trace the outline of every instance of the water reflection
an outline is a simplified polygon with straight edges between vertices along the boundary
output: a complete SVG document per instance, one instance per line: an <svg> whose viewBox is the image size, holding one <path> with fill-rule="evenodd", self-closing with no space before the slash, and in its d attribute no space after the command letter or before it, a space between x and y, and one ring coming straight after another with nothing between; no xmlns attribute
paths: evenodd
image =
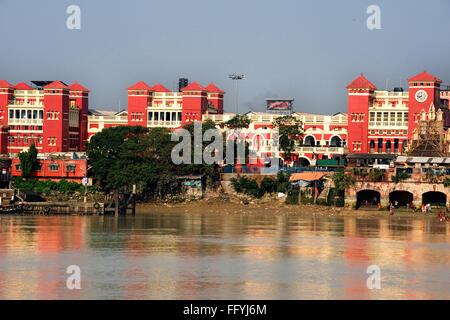
<svg viewBox="0 0 450 320"><path fill-rule="evenodd" d="M406 217L388 217L378 218L256 215L142 214L135 217L79 217L75 216L33 217L2 216L0 230L0 299L7 299L283 299L376 299L383 298L406 299L450 299L449 261L450 253L450 225L433 218L413 219ZM74 264L80 266L82 271L82 290L68 290L66 286L66 267ZM382 274L382 290L368 290L366 286L366 268L373 264L380 266Z"/></svg>

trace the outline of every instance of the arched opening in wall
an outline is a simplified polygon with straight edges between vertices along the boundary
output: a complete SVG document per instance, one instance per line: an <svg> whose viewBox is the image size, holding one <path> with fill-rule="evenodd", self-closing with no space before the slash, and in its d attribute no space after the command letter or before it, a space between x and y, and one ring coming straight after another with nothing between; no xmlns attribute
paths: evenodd
<svg viewBox="0 0 450 320"><path fill-rule="evenodd" d="M389 202L396 206L396 207L405 206L412 203L413 199L413 195L411 192L405 191L394 191L389 194Z"/></svg>
<svg viewBox="0 0 450 320"><path fill-rule="evenodd" d="M392 145L390 140L387 140L386 143L386 153L392 153Z"/></svg>
<svg viewBox="0 0 450 320"><path fill-rule="evenodd" d="M304 146L309 146L314 147L316 143L315 138L312 136L307 136L304 141Z"/></svg>
<svg viewBox="0 0 450 320"><path fill-rule="evenodd" d="M341 147L342 145L342 139L338 136L333 136L330 141L330 146L333 147Z"/></svg>
<svg viewBox="0 0 450 320"><path fill-rule="evenodd" d="M422 204L427 205L427 204L431 204L433 206L445 206L446 204L446 194L436 191L429 191L431 192L427 192L422 195Z"/></svg>
<svg viewBox="0 0 450 320"><path fill-rule="evenodd" d="M363 207L373 207L373 206L377 207L380 202L380 193L374 190L362 190L358 192L357 193L357 197L356 208Z"/></svg>
<svg viewBox="0 0 450 320"><path fill-rule="evenodd" d="M375 152L375 142L374 140L370 140L370 141L369 145L370 149L371 152Z"/></svg>
<svg viewBox="0 0 450 320"><path fill-rule="evenodd" d="M294 167L306 167L310 165L310 161L308 159L304 158L298 158L294 163Z"/></svg>

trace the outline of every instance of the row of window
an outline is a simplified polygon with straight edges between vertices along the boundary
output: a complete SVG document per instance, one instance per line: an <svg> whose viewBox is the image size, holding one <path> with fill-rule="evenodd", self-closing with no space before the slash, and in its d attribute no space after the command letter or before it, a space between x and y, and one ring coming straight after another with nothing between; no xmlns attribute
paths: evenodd
<svg viewBox="0 0 450 320"><path fill-rule="evenodd" d="M181 122L182 120L182 112L155 112L152 111L148 112L148 121L177 121Z"/></svg>
<svg viewBox="0 0 450 320"><path fill-rule="evenodd" d="M52 172L58 172L60 168L60 165L58 164L51 164L51 162L48 166L48 170ZM65 166L66 172L70 172L75 173L76 171L76 165L74 164L70 164L72 165L67 165ZM33 171L38 172L42 171L42 165L43 164L39 163L34 166ZM16 164L15 167L16 171L21 171L21 166L20 164Z"/></svg>
<svg viewBox="0 0 450 320"><path fill-rule="evenodd" d="M407 135L408 134L408 130L384 130L386 131L386 135L390 135L392 134L399 135L400 133L400 131L403 135ZM378 134L382 135L384 132L385 131L381 129L377 130L372 130L374 129L370 130L370 134L373 135Z"/></svg>
<svg viewBox="0 0 450 320"><path fill-rule="evenodd" d="M145 114L141 113L131 113L131 120L134 121L142 121L143 119L143 115Z"/></svg>
<svg viewBox="0 0 450 320"><path fill-rule="evenodd" d="M383 144L385 144L386 151L392 151L392 149L397 150L399 149L400 143L399 139L394 139L394 141L388 140L384 140L381 138L377 139L378 151L382 151L383 147ZM370 149L374 149L376 148L376 144L375 140L370 140L369 145ZM405 140L401 143L403 151L405 149L407 145L407 141Z"/></svg>
<svg viewBox="0 0 450 320"><path fill-rule="evenodd" d="M23 126L17 125L11 125L10 128L12 130L33 130L42 131L42 126L35 126L21 125Z"/></svg>
<svg viewBox="0 0 450 320"><path fill-rule="evenodd" d="M49 137L48 140L48 145L51 146L56 146L57 140L57 138L55 137Z"/></svg>
<svg viewBox="0 0 450 320"><path fill-rule="evenodd" d="M358 151L362 150L361 149L361 143L360 141L357 141L353 142L353 150Z"/></svg>
<svg viewBox="0 0 450 320"><path fill-rule="evenodd" d="M404 123L408 122L408 112L370 112L369 115L369 121L372 122L399 122L397 123L404 122Z"/></svg>
<svg viewBox="0 0 450 320"><path fill-rule="evenodd" d="M351 116L351 121L354 122L363 122L364 120L364 114L362 113L352 113Z"/></svg>
<svg viewBox="0 0 450 320"><path fill-rule="evenodd" d="M21 137L20 134L17 134L17 137L11 136L8 137L8 139L9 143L13 143L15 142L20 143L22 138L24 144L28 144L29 142L34 140L34 135L32 135L29 137L25 135L26 136ZM39 135L36 140L38 144L41 144L42 142L42 136Z"/></svg>
<svg viewBox="0 0 450 320"><path fill-rule="evenodd" d="M48 111L47 114L47 119L50 120L58 120L59 118L59 112L55 111Z"/></svg>
<svg viewBox="0 0 450 320"><path fill-rule="evenodd" d="M43 119L43 110L33 110L15 109L9 109L9 118L12 119Z"/></svg>

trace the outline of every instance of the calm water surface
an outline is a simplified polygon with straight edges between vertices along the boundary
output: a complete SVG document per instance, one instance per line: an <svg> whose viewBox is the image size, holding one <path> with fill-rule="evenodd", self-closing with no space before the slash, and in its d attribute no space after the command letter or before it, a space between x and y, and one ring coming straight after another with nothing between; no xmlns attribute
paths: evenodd
<svg viewBox="0 0 450 320"><path fill-rule="evenodd" d="M252 215L142 214L135 217L21 216L2 216L0 227L0 299L320 299L450 299L450 223L441 223L435 218L417 220L403 217L377 218ZM81 269L81 290L67 290L66 285L66 267L77 264ZM378 265L381 269L381 290L368 290L366 285L367 275L366 270L369 265Z"/></svg>

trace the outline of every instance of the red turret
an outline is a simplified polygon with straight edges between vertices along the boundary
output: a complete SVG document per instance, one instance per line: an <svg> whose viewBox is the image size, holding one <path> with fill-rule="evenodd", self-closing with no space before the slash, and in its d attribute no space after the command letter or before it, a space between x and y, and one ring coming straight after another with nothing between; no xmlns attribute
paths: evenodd
<svg viewBox="0 0 450 320"><path fill-rule="evenodd" d="M139 125L147 127L147 109L152 103L152 88L142 81L141 81L128 88L128 125Z"/></svg>
<svg viewBox="0 0 450 320"><path fill-rule="evenodd" d="M43 147L46 152L65 152L69 151L69 87L59 81L55 81L44 87L44 116L43 125L45 129L43 131Z"/></svg>
<svg viewBox="0 0 450 320"><path fill-rule="evenodd" d="M79 109L79 118L77 132L78 130L78 139L75 137L74 141L78 141L78 145L75 147L80 151L86 151L86 143L88 138L87 134L88 120L88 96L90 91L76 82L69 87L70 91L70 104L73 105Z"/></svg>
<svg viewBox="0 0 450 320"><path fill-rule="evenodd" d="M8 113L7 115L9 102L13 99L14 90L14 86L4 80L0 80L0 125L8 125Z"/></svg>
<svg viewBox="0 0 450 320"><path fill-rule="evenodd" d="M369 110L369 106L371 103L371 96L377 88L368 80L362 74L347 86L348 92L348 148L350 153L368 153L368 130Z"/></svg>
<svg viewBox="0 0 450 320"><path fill-rule="evenodd" d="M440 84L443 82L425 71L417 75L409 79L408 78L409 86L408 115L408 139L411 139L414 130L417 126L419 115L422 110L429 111L431 105L433 104L436 110L438 110L440 106Z"/></svg>
<svg viewBox="0 0 450 320"><path fill-rule="evenodd" d="M208 92L208 101L217 109L217 113L219 114L223 114L223 99L225 92L220 89L217 87L212 83L205 88Z"/></svg>
<svg viewBox="0 0 450 320"><path fill-rule="evenodd" d="M194 82L182 89L182 101L183 105L182 116L182 125L195 121L202 121L202 114L207 111L208 103L207 94L207 90L201 86L196 82Z"/></svg>

